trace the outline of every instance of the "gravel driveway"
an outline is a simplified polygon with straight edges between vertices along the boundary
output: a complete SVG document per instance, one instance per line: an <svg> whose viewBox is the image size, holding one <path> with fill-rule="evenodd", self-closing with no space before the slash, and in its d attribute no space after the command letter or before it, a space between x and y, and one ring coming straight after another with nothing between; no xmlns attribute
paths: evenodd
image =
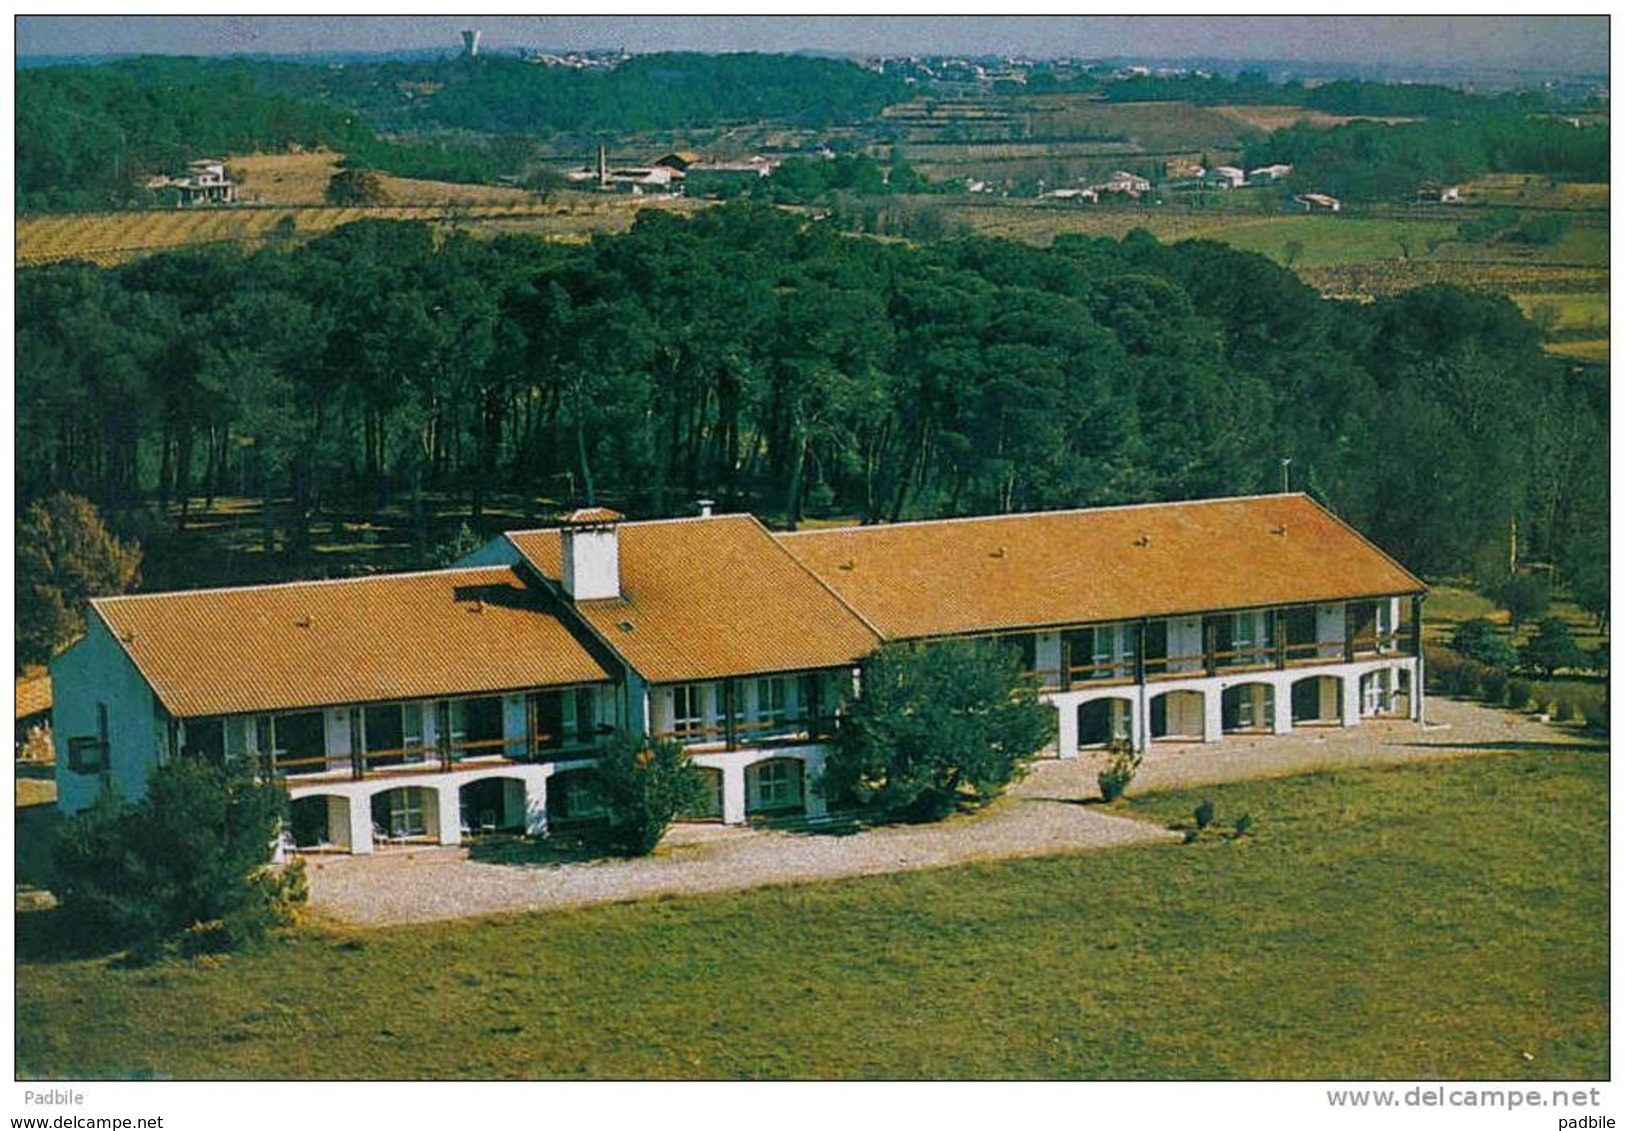
<svg viewBox="0 0 1625 1131"><path fill-rule="evenodd" d="M489 863L470 860L468 847L427 846L389 849L368 857L311 857L308 862L312 905L325 917L349 923L380 925L626 901L663 894L729 891L764 885L940 867L968 861L1061 853L1178 839L1165 829L1079 803L1099 794L1094 782L1101 758L1088 756L1070 761L1046 760L990 810L928 826L882 828L841 835L705 825L675 825L655 855L644 859L550 863ZM1400 721L1367 722L1353 728L1307 728L1286 736L1232 737L1219 744L1166 743L1148 752L1131 792L1214 784L1356 765L1386 764L1585 742L1584 736L1506 711L1430 698L1427 728Z"/></svg>

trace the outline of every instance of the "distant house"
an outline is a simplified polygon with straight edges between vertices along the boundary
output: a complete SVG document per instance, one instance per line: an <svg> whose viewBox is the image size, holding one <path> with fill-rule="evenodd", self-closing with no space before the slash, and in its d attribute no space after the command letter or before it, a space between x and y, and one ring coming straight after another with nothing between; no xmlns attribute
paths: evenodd
<svg viewBox="0 0 1625 1131"><path fill-rule="evenodd" d="M230 204L237 201L237 184L227 175L224 163L216 159L203 159L188 163L186 174L154 177L146 183L148 188L157 191L173 191L178 207Z"/></svg>
<svg viewBox="0 0 1625 1131"><path fill-rule="evenodd" d="M1237 167L1219 166L1211 170L1208 175L1209 182L1221 189L1232 189L1246 186L1247 178L1245 171Z"/></svg>
<svg viewBox="0 0 1625 1131"><path fill-rule="evenodd" d="M1246 182L1254 184L1270 184L1283 180L1291 175L1294 168L1288 164L1273 164L1251 170L1246 173Z"/></svg>
<svg viewBox="0 0 1625 1131"><path fill-rule="evenodd" d="M1336 213L1341 211L1341 202L1336 198L1328 195L1317 193L1307 193L1295 196L1292 199L1301 206L1305 212L1329 212Z"/></svg>
<svg viewBox="0 0 1625 1131"><path fill-rule="evenodd" d="M1096 203L1099 199L1099 194L1094 188L1086 187L1075 187L1058 189L1046 192L1040 194L1040 199L1074 203Z"/></svg>
<svg viewBox="0 0 1625 1131"><path fill-rule="evenodd" d="M600 144L596 169L588 165L565 175L568 181L578 184L595 182L600 191L625 192L637 195L652 193L667 195L681 195L685 172L674 164L656 164L651 166L612 168L608 163L606 147ZM686 155L668 154L666 159L680 159Z"/></svg>
<svg viewBox="0 0 1625 1131"><path fill-rule="evenodd" d="M1417 203L1430 204L1461 203L1461 185L1445 185L1435 182L1429 182L1420 187L1417 194Z"/></svg>
<svg viewBox="0 0 1625 1131"><path fill-rule="evenodd" d="M51 679L48 673L21 676L15 680L15 751L19 760L37 753L48 758L51 751L51 730L52 690Z"/></svg>
<svg viewBox="0 0 1625 1131"><path fill-rule="evenodd" d="M1109 180L1089 187L1098 194L1105 193L1116 193L1137 197L1150 191L1151 185L1148 179L1126 171L1119 170L1113 173Z"/></svg>
<svg viewBox="0 0 1625 1131"><path fill-rule="evenodd" d="M1174 159L1164 163L1164 177L1169 180L1197 180L1202 178L1207 174L1203 166L1183 159Z"/></svg>

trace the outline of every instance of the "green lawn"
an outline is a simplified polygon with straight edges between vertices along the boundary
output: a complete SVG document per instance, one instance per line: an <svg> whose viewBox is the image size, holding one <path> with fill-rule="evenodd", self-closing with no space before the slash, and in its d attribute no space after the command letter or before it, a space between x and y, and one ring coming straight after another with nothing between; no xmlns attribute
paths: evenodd
<svg viewBox="0 0 1625 1131"><path fill-rule="evenodd" d="M698 898L677 898L546 915L373 931L300 929L253 955L125 970L106 960L23 959L16 973L16 1066L20 1076L509 1078L526 1077L1600 1078L1608 1076L1608 767L1605 752L1544 750L1379 770L1344 772L1140 799L1132 808L1149 820L1187 817L1200 796L1215 799L1221 823L1251 812L1257 835L1240 841L1125 849ZM18 917L21 953L49 952L38 937L51 913Z"/></svg>

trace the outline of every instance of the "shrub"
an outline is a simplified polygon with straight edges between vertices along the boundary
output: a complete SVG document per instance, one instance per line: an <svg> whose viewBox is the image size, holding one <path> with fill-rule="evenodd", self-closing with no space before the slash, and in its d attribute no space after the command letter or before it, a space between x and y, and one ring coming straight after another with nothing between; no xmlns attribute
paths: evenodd
<svg viewBox="0 0 1625 1131"><path fill-rule="evenodd" d="M1194 811L1194 818L1198 829L1205 829L1212 824L1215 814L1215 807L1211 799L1205 799L1197 805Z"/></svg>
<svg viewBox="0 0 1625 1131"><path fill-rule="evenodd" d="M161 764L149 778L145 798L133 804L106 797L94 808L65 821L59 834L56 855L64 908L89 939L149 954L194 927L198 946L237 945L257 940L305 891L302 871L268 867L286 807L285 794L273 784L256 781L247 766L237 761L222 767L184 756Z"/></svg>
<svg viewBox="0 0 1625 1131"><path fill-rule="evenodd" d="M1424 649L1424 661L1425 679L1427 690L1437 693L1453 693L1455 689L1456 672L1464 661L1460 655L1448 649L1428 647Z"/></svg>
<svg viewBox="0 0 1625 1131"><path fill-rule="evenodd" d="M1125 740L1117 739L1112 742L1108 749L1108 761L1106 766L1097 776L1097 781L1104 800L1110 803L1121 797L1137 772L1143 757Z"/></svg>
<svg viewBox="0 0 1625 1131"><path fill-rule="evenodd" d="M685 749L673 742L624 738L612 744L600 757L595 769L595 787L606 809L605 843L614 851L627 856L642 856L652 852L677 814L700 806L706 793L705 779Z"/></svg>
<svg viewBox="0 0 1625 1131"><path fill-rule="evenodd" d="M1243 814L1234 822L1234 836L1239 838L1251 834L1255 824L1254 820L1250 814Z"/></svg>
<svg viewBox="0 0 1625 1131"><path fill-rule="evenodd" d="M1550 599L1550 587L1548 579L1543 576L1528 574L1515 574L1509 576L1497 586L1494 599L1509 612L1514 629L1524 621L1543 616L1549 607Z"/></svg>
<svg viewBox="0 0 1625 1131"><path fill-rule="evenodd" d="M1567 623L1557 617L1546 617L1539 622L1536 632L1522 648L1522 658L1525 665L1549 677L1558 669L1582 667L1586 660L1585 654L1574 641Z"/></svg>
<svg viewBox="0 0 1625 1131"><path fill-rule="evenodd" d="M1524 710L1529 707L1533 694L1533 687L1528 681L1514 678L1507 681L1506 700L1508 706L1515 710Z"/></svg>
<svg viewBox="0 0 1625 1131"><path fill-rule="evenodd" d="M1054 738L1057 716L1022 675L1020 656L1012 649L980 646L967 640L920 645L886 644L870 656L863 666L863 695L854 703L825 769L825 792L837 803L871 806L907 820L936 820L964 805L984 805L1026 771L1035 755Z"/></svg>
<svg viewBox="0 0 1625 1131"><path fill-rule="evenodd" d="M1483 674L1483 697L1486 702L1499 705L1505 701L1509 681L1507 672L1498 667L1488 667Z"/></svg>
<svg viewBox="0 0 1625 1131"><path fill-rule="evenodd" d="M1555 721L1564 722L1569 721L1574 717L1575 709L1573 698L1566 692L1559 692L1556 698L1552 716Z"/></svg>
<svg viewBox="0 0 1625 1131"><path fill-rule="evenodd" d="M1608 696L1606 691L1588 691L1578 698L1577 706L1585 721L1585 728L1593 733L1607 734L1609 730L1608 707Z"/></svg>
<svg viewBox="0 0 1625 1131"><path fill-rule="evenodd" d="M1511 668L1517 664L1517 652L1512 642L1486 618L1478 618L1458 624L1451 637L1450 647L1463 656L1492 667Z"/></svg>
<svg viewBox="0 0 1625 1131"><path fill-rule="evenodd" d="M1450 690L1456 695L1465 698L1480 698L1483 693L1485 668L1473 660L1464 660L1454 672L1454 683Z"/></svg>

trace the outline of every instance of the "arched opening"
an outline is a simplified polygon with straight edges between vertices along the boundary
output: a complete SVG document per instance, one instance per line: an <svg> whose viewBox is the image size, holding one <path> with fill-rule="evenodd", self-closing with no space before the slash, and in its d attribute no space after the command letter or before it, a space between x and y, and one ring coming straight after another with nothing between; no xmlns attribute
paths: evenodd
<svg viewBox="0 0 1625 1131"><path fill-rule="evenodd" d="M1274 688L1268 683L1254 682L1233 685L1224 689L1221 698L1222 729L1224 733L1268 732L1273 726Z"/></svg>
<svg viewBox="0 0 1625 1131"><path fill-rule="evenodd" d="M1202 692L1191 690L1178 690L1159 694L1150 701L1150 736L1151 740L1200 741L1204 738L1204 696Z"/></svg>
<svg viewBox="0 0 1625 1131"><path fill-rule="evenodd" d="M459 792L459 806L462 832L466 835L475 835L517 831L522 832L525 827L525 784L521 779L492 777L477 780L462 786Z"/></svg>
<svg viewBox="0 0 1625 1131"><path fill-rule="evenodd" d="M547 813L550 826L554 827L592 823L607 817L607 809L597 788L595 772L589 767L558 772L548 779L547 800Z"/></svg>
<svg viewBox="0 0 1625 1131"><path fill-rule="evenodd" d="M804 794L804 765L798 758L777 758L755 763L746 768L746 815L777 813L802 810Z"/></svg>
<svg viewBox="0 0 1625 1131"><path fill-rule="evenodd" d="M416 786L405 786L381 791L372 797L371 806L374 840L386 843L395 843L435 839L439 836L437 799L434 789Z"/></svg>
<svg viewBox="0 0 1625 1131"><path fill-rule="evenodd" d="M303 851L347 846L350 799L334 795L316 795L299 798L290 802L286 831L296 849Z"/></svg>
<svg viewBox="0 0 1625 1131"><path fill-rule="evenodd" d="M1123 697L1106 697L1087 701L1077 706L1078 748L1104 747L1115 741L1132 741L1132 701Z"/></svg>
<svg viewBox="0 0 1625 1131"><path fill-rule="evenodd" d="M721 770L713 767L700 766L696 768L705 781L705 788L700 803L691 809L679 815L680 819L692 821L719 820L724 816L723 799L723 774Z"/></svg>
<svg viewBox="0 0 1625 1131"><path fill-rule="evenodd" d="M1302 723L1336 723L1341 721L1341 678L1321 675L1304 678L1293 683L1291 690L1291 715L1294 725Z"/></svg>

